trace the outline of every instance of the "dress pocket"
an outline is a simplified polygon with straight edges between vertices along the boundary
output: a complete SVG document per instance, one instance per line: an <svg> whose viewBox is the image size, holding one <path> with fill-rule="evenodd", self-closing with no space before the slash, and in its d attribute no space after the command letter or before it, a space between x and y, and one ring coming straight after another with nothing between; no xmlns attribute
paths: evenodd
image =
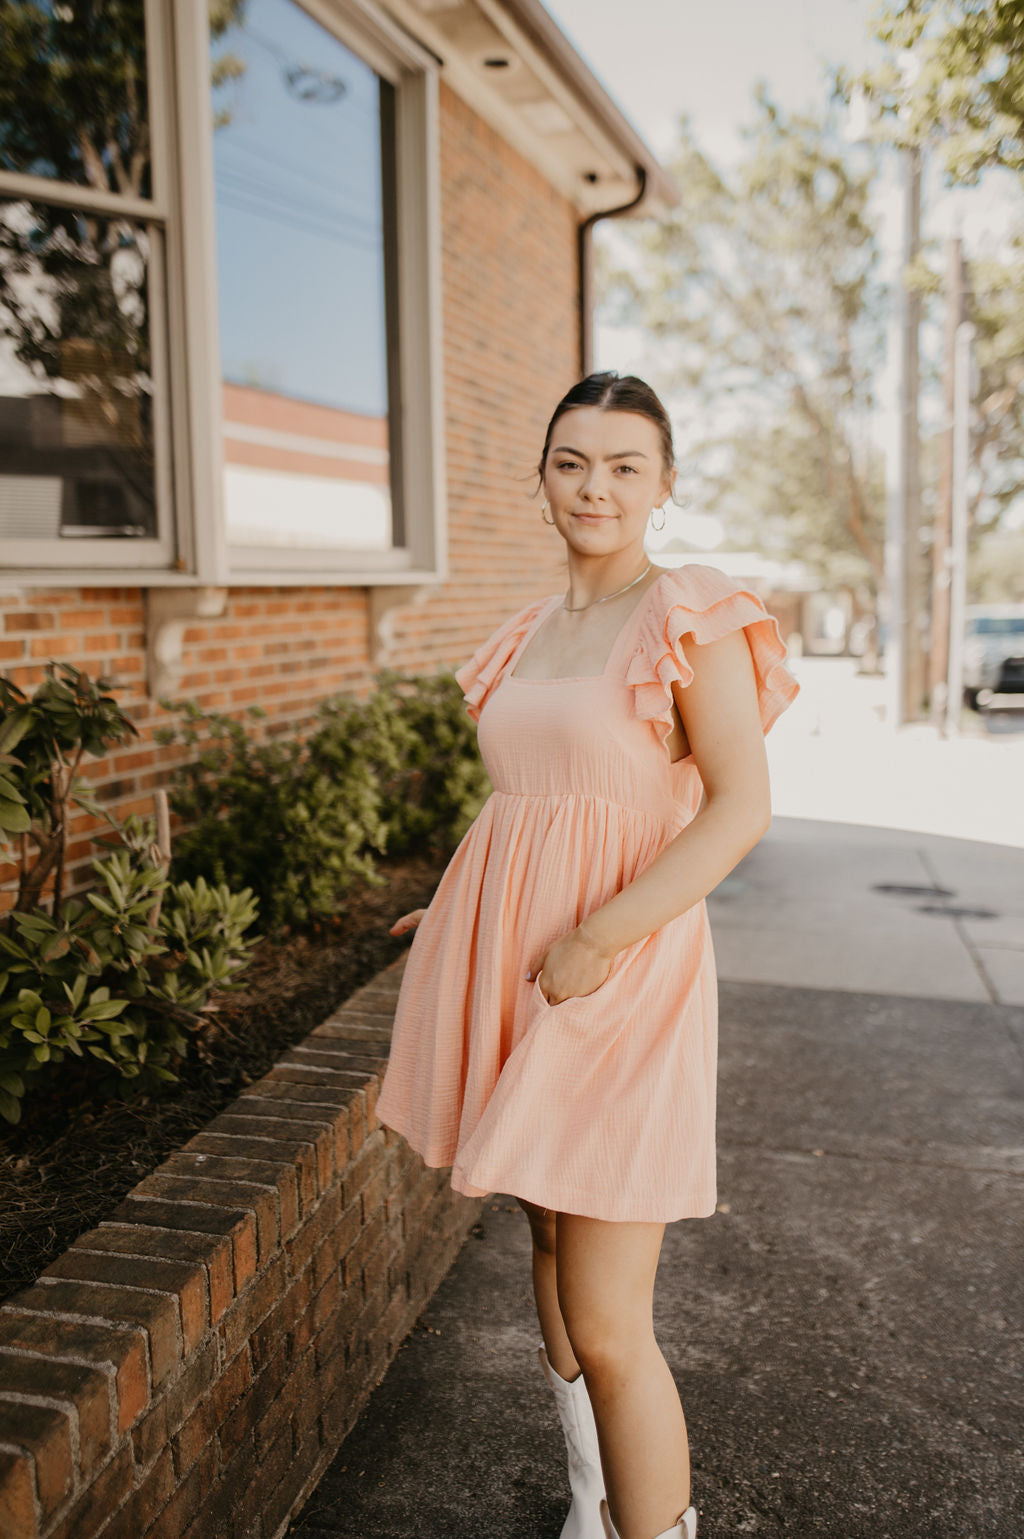
<svg viewBox="0 0 1024 1539"><path fill-rule="evenodd" d="M563 1011L567 1007L587 1007L592 1001L596 1003L615 992L614 985L623 971L647 942L648 937L625 948L614 956L608 975L596 989L584 995L569 996L555 1004L547 1000L540 986L539 973L533 982L532 993L533 1000L539 1003L542 1009Z"/></svg>

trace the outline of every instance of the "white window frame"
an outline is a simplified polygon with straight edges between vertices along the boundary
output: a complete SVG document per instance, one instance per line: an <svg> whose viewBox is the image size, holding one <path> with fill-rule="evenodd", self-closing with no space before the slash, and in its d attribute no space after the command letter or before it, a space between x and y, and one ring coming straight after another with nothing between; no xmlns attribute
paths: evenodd
<svg viewBox="0 0 1024 1539"><path fill-rule="evenodd" d="M438 61L370 0L294 0L395 88L398 400L389 402L390 437L400 445L391 467L392 485L403 509L406 544L383 551L233 547L227 538L223 494L223 450L215 230L215 194L209 75L210 43L206 0L146 0L154 198L138 204L110 195L115 212L156 221L162 239L151 239L152 310L158 508L165 519L159 540L76 541L72 565L66 541L5 542L1 566L5 580L25 583L166 586L399 585L441 580L447 575L447 519L444 439L438 95ZM96 207L96 195L39 178L0 175L0 193L17 182L17 191L48 200Z"/></svg>

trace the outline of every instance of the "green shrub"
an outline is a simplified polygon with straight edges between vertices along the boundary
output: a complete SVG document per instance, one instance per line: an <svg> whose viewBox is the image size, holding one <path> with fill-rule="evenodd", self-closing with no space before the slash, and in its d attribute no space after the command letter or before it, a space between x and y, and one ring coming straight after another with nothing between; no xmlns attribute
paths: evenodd
<svg viewBox="0 0 1024 1539"><path fill-rule="evenodd" d="M0 680L0 842L18 838L19 887L15 907L0 926L0 1116L17 1122L24 1096L71 1056L94 1070L96 1092L126 1097L176 1079L175 1069L212 1004L211 993L234 987L256 939L245 936L257 913L252 894L205 883L167 882L167 837L154 821L130 817L122 827L96 804L76 774L84 752L101 757L111 744L125 741L136 730L108 693L109 686L67 665L50 664L45 681L30 700L9 680ZM75 804L105 818L115 837L94 841L108 851L90 862L95 884L80 894L64 897L64 866L69 818ZM51 887L48 910L42 896Z"/></svg>
<svg viewBox="0 0 1024 1539"><path fill-rule="evenodd" d="M261 914L273 925L298 929L343 913L346 895L359 884L383 885L373 856L418 851L441 854L454 847L480 808L488 786L461 691L450 673L425 678L383 669L365 703L340 694L320 704L309 736L257 740L245 723L190 703L162 703L179 717L178 723L157 734L161 741L181 743L193 751L190 761L175 770L171 804L188 826L176 839L173 870L178 875L246 885L258 896ZM256 706L249 711L250 723L266 717Z"/></svg>
<svg viewBox="0 0 1024 1539"><path fill-rule="evenodd" d="M449 670L431 675L414 675L383 669L377 676L377 686L391 720L395 725L400 768L391 775L382 774L382 816L388 827L388 851L393 854L414 850L445 857L451 854L479 812L491 786L477 748L476 729L465 708L463 692Z"/></svg>
<svg viewBox="0 0 1024 1539"><path fill-rule="evenodd" d="M371 854L384 848L387 833L380 816L380 791L374 762L392 754L390 739L376 712L345 701L320 708L330 728L315 747L296 738L255 742L243 724L218 712L205 712L192 703L168 706L179 714L180 724L161 733L161 739L200 748L194 758L175 771L171 805L188 825L175 841L174 874L247 885L252 889L269 924L299 928L335 913L344 894L357 880L382 885ZM250 718L265 715L259 708L250 709Z"/></svg>

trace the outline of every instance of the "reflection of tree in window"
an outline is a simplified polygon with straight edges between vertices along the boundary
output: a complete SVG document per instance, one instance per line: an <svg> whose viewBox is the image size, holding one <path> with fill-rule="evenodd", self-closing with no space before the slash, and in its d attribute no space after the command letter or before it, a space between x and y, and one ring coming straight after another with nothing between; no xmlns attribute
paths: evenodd
<svg viewBox="0 0 1024 1539"><path fill-rule="evenodd" d="M71 209L33 205L23 201L0 205L0 329L12 341L14 358L43 389L22 388L19 396L0 395L0 436L6 475L61 474L66 478L59 532L147 534L153 525L153 468L150 359L146 280L148 243L144 227ZM39 410L48 393L53 405L49 411Z"/></svg>
<svg viewBox="0 0 1024 1539"><path fill-rule="evenodd" d="M8 345L0 350L0 449L6 488L15 487L2 503L18 534L154 534L155 526L149 291L149 236L144 224L116 213L120 198L147 199L152 195L144 0L77 0L72 4L0 0L0 172L29 173L69 188L82 186L110 201L98 211L14 196L0 206L0 335ZM242 12L245 0L220 0L223 29ZM28 487L45 484L59 486L53 509ZM57 527L45 527L51 510Z"/></svg>

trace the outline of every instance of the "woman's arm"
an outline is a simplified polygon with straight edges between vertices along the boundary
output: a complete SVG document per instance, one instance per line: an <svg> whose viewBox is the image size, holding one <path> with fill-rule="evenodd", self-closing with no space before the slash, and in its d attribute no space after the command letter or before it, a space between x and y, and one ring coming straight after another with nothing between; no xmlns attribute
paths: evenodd
<svg viewBox="0 0 1024 1539"><path fill-rule="evenodd" d="M681 644L694 675L688 686L673 683L673 694L704 788L704 802L698 813L640 875L550 948L543 963L545 993L554 1002L576 993L591 992L601 984L616 953L658 929L705 897L758 841L771 822L769 777L752 660L745 635L739 630L703 646L686 636Z"/></svg>

